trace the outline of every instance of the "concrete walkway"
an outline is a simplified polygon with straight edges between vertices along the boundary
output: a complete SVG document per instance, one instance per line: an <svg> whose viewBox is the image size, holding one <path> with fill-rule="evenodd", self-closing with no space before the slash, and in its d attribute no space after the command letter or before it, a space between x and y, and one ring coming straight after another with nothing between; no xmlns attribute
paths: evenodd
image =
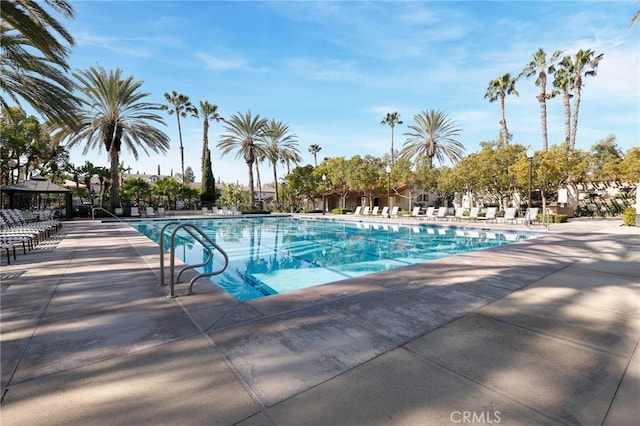
<svg viewBox="0 0 640 426"><path fill-rule="evenodd" d="M621 227L618 220L587 220L552 226L549 236L402 269L248 302L238 302L214 286L198 281L195 295L166 299L166 288L158 286L159 247L123 223L66 222L62 234L8 266L3 255L1 306L1 425L201 425L347 425L536 424L635 425L640 417L640 360L637 347L640 337L640 228ZM185 293L186 284L178 284L178 294Z"/></svg>

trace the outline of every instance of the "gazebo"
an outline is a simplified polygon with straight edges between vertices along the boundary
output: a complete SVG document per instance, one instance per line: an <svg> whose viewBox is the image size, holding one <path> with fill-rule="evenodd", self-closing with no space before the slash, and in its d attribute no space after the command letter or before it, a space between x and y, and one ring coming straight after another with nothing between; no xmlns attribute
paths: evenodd
<svg viewBox="0 0 640 426"><path fill-rule="evenodd" d="M72 194L70 190L62 187L46 179L40 175L37 175L26 181L10 185L7 185L0 187L0 191L4 196L5 192L8 196L9 202L9 208L14 208L14 197L16 193L45 194L50 194L55 193L60 194L65 193L65 212L66 219L72 219Z"/></svg>

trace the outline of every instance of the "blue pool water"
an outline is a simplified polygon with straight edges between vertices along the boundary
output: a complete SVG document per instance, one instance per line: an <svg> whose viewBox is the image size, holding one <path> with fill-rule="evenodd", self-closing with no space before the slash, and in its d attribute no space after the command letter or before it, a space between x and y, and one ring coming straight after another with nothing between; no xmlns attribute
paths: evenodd
<svg viewBox="0 0 640 426"><path fill-rule="evenodd" d="M203 230L210 239L222 247L229 255L229 266L223 274L211 277L212 281L239 300L248 300L342 280L446 257L534 238L536 234L487 231L476 229L422 225L411 226L292 217L259 217L253 218L225 218L188 220ZM202 246L181 230L176 241L176 256L188 264L202 263L208 254ZM129 223L141 233L159 244L161 230L167 221L137 221ZM221 268L222 256L216 254L213 262L197 271L208 272ZM169 226L165 232L164 249L168 253L170 236L173 227Z"/></svg>

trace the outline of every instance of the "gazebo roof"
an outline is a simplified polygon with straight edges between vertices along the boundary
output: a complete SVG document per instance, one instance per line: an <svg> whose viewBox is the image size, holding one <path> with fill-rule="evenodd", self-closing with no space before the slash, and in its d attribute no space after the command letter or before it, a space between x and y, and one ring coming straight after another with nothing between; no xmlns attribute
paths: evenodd
<svg viewBox="0 0 640 426"><path fill-rule="evenodd" d="M0 187L0 191L8 193L25 192L36 193L65 193L71 191L47 180L40 175L36 175L29 180L11 185L7 185Z"/></svg>

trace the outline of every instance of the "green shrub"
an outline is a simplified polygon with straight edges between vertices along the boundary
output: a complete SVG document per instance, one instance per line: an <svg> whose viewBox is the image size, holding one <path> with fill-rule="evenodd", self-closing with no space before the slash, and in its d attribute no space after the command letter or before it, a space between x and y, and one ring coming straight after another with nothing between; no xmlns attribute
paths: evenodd
<svg viewBox="0 0 640 426"><path fill-rule="evenodd" d="M331 210L332 214L338 214L342 215L343 214L347 214L353 212L353 210L352 209L342 208L335 208Z"/></svg>
<svg viewBox="0 0 640 426"><path fill-rule="evenodd" d="M632 207L633 208L628 208L624 211L622 216L623 222L624 225L629 226L636 226L636 209Z"/></svg>
<svg viewBox="0 0 640 426"><path fill-rule="evenodd" d="M242 211L243 216L244 215L259 214L270 214L271 212L267 210L259 210L255 209L257 210L252 210Z"/></svg>
<svg viewBox="0 0 640 426"><path fill-rule="evenodd" d="M569 217L565 214L550 214L545 218L542 214L538 214L537 219L539 223L544 223L546 220L546 223L566 223Z"/></svg>

